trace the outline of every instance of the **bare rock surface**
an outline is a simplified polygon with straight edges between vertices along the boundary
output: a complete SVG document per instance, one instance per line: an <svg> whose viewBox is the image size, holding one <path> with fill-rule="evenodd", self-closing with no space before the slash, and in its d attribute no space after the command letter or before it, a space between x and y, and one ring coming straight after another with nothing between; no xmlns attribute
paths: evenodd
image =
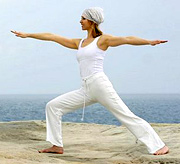
<svg viewBox="0 0 180 164"><path fill-rule="evenodd" d="M138 142L136 144L136 139L124 126L104 125L80 123L63 123L63 132L64 150L64 154L61 155L57 154L46 154L38 153L38 150L50 147L51 145L50 143L45 141L46 134L45 121L21 121L19 122L10 122L0 123L0 164L47 164L51 163L70 164L180 164L180 124L151 124L155 130L160 136L170 149L170 153L165 155L160 156L156 156L148 154L146 148L142 143Z"/></svg>

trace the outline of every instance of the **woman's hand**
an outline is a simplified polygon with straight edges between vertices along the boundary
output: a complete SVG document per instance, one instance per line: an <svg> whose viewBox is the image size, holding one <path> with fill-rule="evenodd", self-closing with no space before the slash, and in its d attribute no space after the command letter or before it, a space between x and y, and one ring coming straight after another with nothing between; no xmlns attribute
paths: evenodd
<svg viewBox="0 0 180 164"><path fill-rule="evenodd" d="M155 45L168 42L167 40L153 40L155 41L150 41L150 45L155 46Z"/></svg>
<svg viewBox="0 0 180 164"><path fill-rule="evenodd" d="M26 38L28 37L28 34L26 33L19 32L11 30L11 32L15 34L17 37Z"/></svg>

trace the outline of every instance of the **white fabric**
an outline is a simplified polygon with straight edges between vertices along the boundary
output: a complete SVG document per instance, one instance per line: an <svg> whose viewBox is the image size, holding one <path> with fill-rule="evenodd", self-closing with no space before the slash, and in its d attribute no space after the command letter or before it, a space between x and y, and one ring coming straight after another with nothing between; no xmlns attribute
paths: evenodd
<svg viewBox="0 0 180 164"><path fill-rule="evenodd" d="M85 47L82 48L82 40L79 46L79 49L77 55L77 59L79 63L80 67L80 71L82 79L82 87L79 89L62 95L52 100L47 104L46 109L47 133L47 141L49 141L54 145L58 146L63 147L62 137L61 124L62 115L83 107L83 109L87 106L97 102L101 104L113 113L115 117L131 131L136 137L139 140L147 146L149 153L154 153L161 148L165 146L165 145L161 140L157 134L153 129L147 122L133 114L120 98L114 89L111 83L103 71L103 63L105 51L101 50L97 47L97 43L99 36L93 40L94 41ZM84 109L83 114L84 116Z"/></svg>
<svg viewBox="0 0 180 164"><path fill-rule="evenodd" d="M104 51L98 48L97 44L99 37L96 37L90 44L84 47L82 47L83 38L81 41L79 45L79 50L78 48L77 56L76 56L79 63L80 70L80 74L82 78L88 77L89 76L95 73L102 72L103 72L103 63L106 51Z"/></svg>
<svg viewBox="0 0 180 164"><path fill-rule="evenodd" d="M94 22L99 25L99 24L104 22L104 18L103 9L99 7L93 7L91 8L85 9L83 13L82 14L83 17L89 20Z"/></svg>
<svg viewBox="0 0 180 164"><path fill-rule="evenodd" d="M110 110L115 117L123 124L134 134L136 138L146 145L149 153L153 154L154 153L161 148L165 146L165 145L161 140L157 134L149 124L144 120L134 115L124 103L118 95L114 89L111 83L105 74L103 72L97 73L91 76L84 81L82 81L82 87L79 89L62 95L52 100L47 104L46 108L47 130L47 141L50 141L54 145L63 147L61 127L61 123L62 115L83 107L84 95L86 96L85 100L86 105L90 105L97 102L101 104L109 110Z"/></svg>

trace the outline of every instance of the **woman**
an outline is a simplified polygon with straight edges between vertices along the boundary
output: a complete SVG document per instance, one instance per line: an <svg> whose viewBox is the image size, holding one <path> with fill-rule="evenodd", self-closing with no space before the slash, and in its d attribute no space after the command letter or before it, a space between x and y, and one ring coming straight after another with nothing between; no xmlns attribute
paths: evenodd
<svg viewBox="0 0 180 164"><path fill-rule="evenodd" d="M135 37L117 37L109 35L104 34L99 30L98 25L104 21L103 10L97 7L95 7L84 10L80 22L82 26L82 30L87 30L87 39L70 39L60 36L49 33L34 33L36 34L11 31L18 37L25 38L29 37L31 38L56 42L64 46L69 48L78 50L77 55L77 59L79 63L81 76L82 80L82 87L79 89L62 95L54 99L47 103L46 108L47 139L47 141L51 142L53 146L47 149L41 150L38 152L43 153L54 153L63 154L63 147L61 125L61 121L62 115L73 111L79 108L83 107L83 116L84 114L84 107L98 102L104 106L114 114L114 116L132 132L138 140L145 144L149 153L156 155L160 155L168 153L169 149L161 140L157 134L153 129L147 122L133 114L123 102L114 89L111 83L108 78L103 71L103 61L105 54L106 50L110 47L114 47L119 46L124 44L137 45L150 45L155 46L155 45L167 42L162 40L147 40Z"/></svg>

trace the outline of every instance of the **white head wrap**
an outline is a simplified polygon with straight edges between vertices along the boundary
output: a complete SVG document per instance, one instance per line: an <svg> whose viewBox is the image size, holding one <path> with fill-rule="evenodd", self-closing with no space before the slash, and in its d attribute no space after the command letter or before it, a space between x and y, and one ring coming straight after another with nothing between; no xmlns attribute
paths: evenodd
<svg viewBox="0 0 180 164"><path fill-rule="evenodd" d="M104 22L104 20L103 9L99 7L93 7L91 8L85 9L83 13L82 14L83 17L89 20L94 22L99 25L99 24Z"/></svg>

